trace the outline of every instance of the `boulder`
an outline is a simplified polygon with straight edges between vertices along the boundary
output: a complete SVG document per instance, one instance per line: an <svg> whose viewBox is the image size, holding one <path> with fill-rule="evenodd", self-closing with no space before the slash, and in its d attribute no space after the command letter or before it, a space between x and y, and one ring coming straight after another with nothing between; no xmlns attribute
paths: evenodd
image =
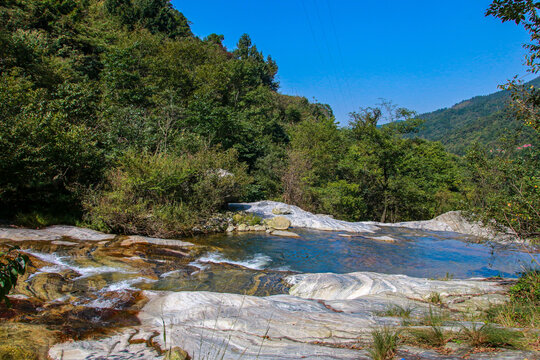
<svg viewBox="0 0 540 360"><path fill-rule="evenodd" d="M248 225L244 224L239 224L236 229L237 231L241 232L248 231Z"/></svg>
<svg viewBox="0 0 540 360"><path fill-rule="evenodd" d="M288 219L282 216L277 216L268 220L267 219L266 225L271 228L278 230L284 230L288 229L291 225L291 221Z"/></svg>

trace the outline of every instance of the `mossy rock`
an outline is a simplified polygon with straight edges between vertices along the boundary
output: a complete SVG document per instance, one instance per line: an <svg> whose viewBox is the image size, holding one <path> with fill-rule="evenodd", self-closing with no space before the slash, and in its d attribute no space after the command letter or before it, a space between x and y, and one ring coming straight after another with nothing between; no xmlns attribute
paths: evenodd
<svg viewBox="0 0 540 360"><path fill-rule="evenodd" d="M191 360L191 358L188 353L184 350L178 347L174 347L170 349L165 353L164 358L166 360Z"/></svg>

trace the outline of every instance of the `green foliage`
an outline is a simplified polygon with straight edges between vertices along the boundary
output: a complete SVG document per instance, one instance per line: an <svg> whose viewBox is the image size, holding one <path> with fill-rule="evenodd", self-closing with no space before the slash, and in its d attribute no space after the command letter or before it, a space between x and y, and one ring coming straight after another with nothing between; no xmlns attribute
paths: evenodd
<svg viewBox="0 0 540 360"><path fill-rule="evenodd" d="M422 121L411 111L386 102L351 114L351 126L339 129L329 106L278 93L277 65L271 57L263 54L246 33L240 37L235 50L229 51L222 45L223 35L213 34L202 40L192 35L188 20L166 0L50 0L13 0L0 5L0 113L0 193L1 215L32 226L44 226L70 213L70 218L84 216L96 228L129 233L182 234L232 198L253 201L264 199L283 200L314 212L327 213L346 220L406 221L432 218L443 212L467 207L473 211L488 203L484 217L493 216L499 224L506 217L525 234L537 233L538 221L531 209L538 202L536 145L504 162L504 167L497 168L488 153L471 155L465 164L461 159L446 152L442 145L421 139L402 138L420 130ZM498 111L506 92L453 108L469 119ZM235 174L235 180L207 175L219 167ZM497 176L488 174L496 168Z"/></svg>
<svg viewBox="0 0 540 360"><path fill-rule="evenodd" d="M278 196L281 192L280 167L284 161L288 140L286 126L302 119L312 106L306 99L276 94L276 63L263 55L246 35L242 37L237 50L229 53L220 43L223 37L215 36L204 42L191 34L188 21L166 0L17 1L4 2L0 7L0 111L3 117L0 127L0 200L3 217L41 212L82 214L81 201L88 188L100 188L110 175L109 170L130 150L159 154L195 153L204 148L220 148L222 153L234 148L240 161L247 163L255 181L247 194L251 200Z"/></svg>
<svg viewBox="0 0 540 360"><path fill-rule="evenodd" d="M29 257L25 254L18 252L18 247L10 247L8 251L0 253L0 259L4 260L0 264L0 302L4 301L7 306L11 306L10 302L7 296L12 289L16 286L18 277L24 275L30 262Z"/></svg>
<svg viewBox="0 0 540 360"><path fill-rule="evenodd" d="M540 305L521 302L505 302L507 303L492 306L486 310L485 316L486 320L507 327L523 327L538 328L540 325Z"/></svg>
<svg viewBox="0 0 540 360"><path fill-rule="evenodd" d="M371 332L373 340L373 343L371 347L368 351L372 359L377 360L388 360L393 359L396 353L400 340L400 331L398 330L391 329L388 327L384 327L380 329L376 329Z"/></svg>
<svg viewBox="0 0 540 360"><path fill-rule="evenodd" d="M540 270L536 269L527 271L521 274L516 284L511 287L509 293L510 293L511 301L516 302L523 302L531 304L540 305Z"/></svg>
<svg viewBox="0 0 540 360"><path fill-rule="evenodd" d="M410 306L404 307L398 305L394 305L383 312L381 312L382 317L383 316L400 317L408 320L411 316L412 311L413 313L414 308Z"/></svg>
<svg viewBox="0 0 540 360"><path fill-rule="evenodd" d="M29 211L31 212L20 212L15 215L13 219L16 225L32 228L41 228L57 224L62 224L77 225L80 215L76 213L74 214L67 214L63 212L57 215L51 212Z"/></svg>
<svg viewBox="0 0 540 360"><path fill-rule="evenodd" d="M493 224L492 220L495 220L495 226L500 230L507 231L504 227L509 227L521 237L537 237L540 230L540 150L534 146L516 150L512 150L513 144L496 152L489 152L477 144L468 151L466 158L467 171L470 182L470 190L467 195L470 203L470 209L487 224Z"/></svg>
<svg viewBox="0 0 540 360"><path fill-rule="evenodd" d="M237 162L235 151L202 150L196 153L179 155L167 154L150 155L145 153L139 154L128 152L119 159L117 166L108 172L106 186L100 191L91 191L84 204L87 211L87 221L94 227L119 233L132 234L142 234L166 237L185 235L203 220L221 209L228 202L241 195L248 181L245 166Z"/></svg>
<svg viewBox="0 0 540 360"><path fill-rule="evenodd" d="M437 292L432 292L428 297L427 301L428 300L431 303L435 304L439 304L443 302L442 301L441 294Z"/></svg>
<svg viewBox="0 0 540 360"><path fill-rule="evenodd" d="M233 221L235 225L244 224L251 226L256 225L258 225L262 223L262 218L254 214L242 212L241 213L237 213L233 215Z"/></svg>

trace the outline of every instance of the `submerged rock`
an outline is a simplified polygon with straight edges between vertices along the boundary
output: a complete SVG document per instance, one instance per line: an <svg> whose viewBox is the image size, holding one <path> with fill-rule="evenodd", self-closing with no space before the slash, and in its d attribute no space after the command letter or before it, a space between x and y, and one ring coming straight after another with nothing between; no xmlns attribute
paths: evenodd
<svg viewBox="0 0 540 360"><path fill-rule="evenodd" d="M167 246L186 247L190 247L195 245L192 243L174 239L167 239L146 237L144 236L132 235L134 236L129 236L121 242L120 246L127 246L135 244L147 244Z"/></svg>
<svg viewBox="0 0 540 360"><path fill-rule="evenodd" d="M278 236L287 237L300 238L300 235L297 234L293 232L289 231L278 230L274 230L270 232L271 235Z"/></svg>

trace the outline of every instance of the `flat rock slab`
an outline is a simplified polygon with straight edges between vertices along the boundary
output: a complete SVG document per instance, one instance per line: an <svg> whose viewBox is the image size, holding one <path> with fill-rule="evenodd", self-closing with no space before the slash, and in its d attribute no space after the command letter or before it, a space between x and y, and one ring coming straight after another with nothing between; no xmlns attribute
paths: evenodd
<svg viewBox="0 0 540 360"><path fill-rule="evenodd" d="M55 245L66 246L73 246L78 245L78 243L69 241L58 240L54 240L54 241L50 242Z"/></svg>
<svg viewBox="0 0 540 360"><path fill-rule="evenodd" d="M370 239L378 241L393 243L397 242L397 240L389 236L379 236L375 237L367 237Z"/></svg>
<svg viewBox="0 0 540 360"><path fill-rule="evenodd" d="M300 235L290 231L279 230L275 230L270 232L271 235L285 237L300 238Z"/></svg>
<svg viewBox="0 0 540 360"><path fill-rule="evenodd" d="M454 280L444 281L410 277L405 275L393 275L368 272L357 272L346 274L323 273L313 274L298 274L289 276L284 279L291 285L290 294L304 298L331 300L356 299L367 295L392 294L422 300L427 299L431 293L436 292L444 296L493 293L503 290L497 282L474 280Z"/></svg>
<svg viewBox="0 0 540 360"><path fill-rule="evenodd" d="M110 240L114 239L116 235L111 234L107 234L97 231L89 229L76 227L76 226L56 225L41 229L8 228L0 228L0 239L5 239L15 241L48 241L59 240L65 237L82 241L97 241Z"/></svg>
<svg viewBox="0 0 540 360"><path fill-rule="evenodd" d="M120 246L129 246L135 244L149 244L166 246L185 247L190 247L195 245L192 243L174 239L167 239L146 237L144 236L132 235L134 236L129 236L121 242Z"/></svg>

